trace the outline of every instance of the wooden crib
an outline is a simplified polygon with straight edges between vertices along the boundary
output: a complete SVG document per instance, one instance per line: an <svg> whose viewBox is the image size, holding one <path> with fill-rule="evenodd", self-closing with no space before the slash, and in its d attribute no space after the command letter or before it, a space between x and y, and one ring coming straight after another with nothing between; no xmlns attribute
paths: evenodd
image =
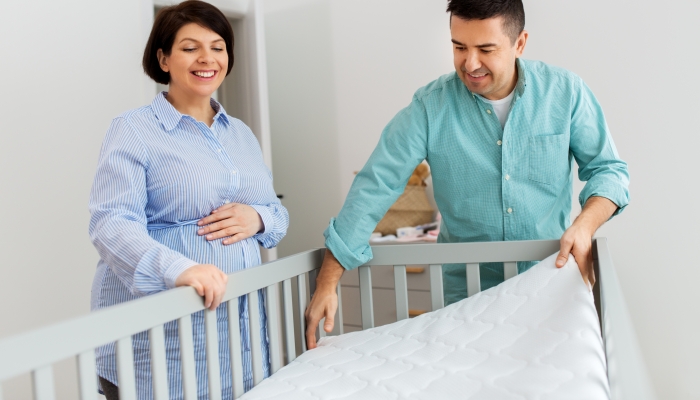
<svg viewBox="0 0 700 400"><path fill-rule="evenodd" d="M55 400L52 364L71 357L77 357L80 399L98 399L94 348L116 341L120 400L137 399L132 350L132 335L148 330L151 346L151 368L155 400L169 399L163 325L177 319L179 324L184 399L197 399L197 386L190 315L204 309L202 298L190 287L171 290L109 308L58 324L0 340L0 400L3 400L2 382L20 374L31 372L35 400ZM235 398L243 394L243 379L237 302L239 297L265 288L270 346L270 362L273 373L297 357L296 347L306 351L304 312L313 288L315 272L320 266L325 249L316 249L231 274L224 301L234 302L228 306L232 371ZM554 240L475 243L402 245L373 247L374 257L370 264L359 266L361 308L363 329L374 327L371 265L394 265L397 320L408 318L406 265L429 264L432 310L443 308L442 263L466 263L469 297L479 292L479 262L504 262L505 279L517 275L517 261L541 260L558 251L560 242ZM605 238L598 238L594 240L593 253L597 283L593 289L600 318L607 362L611 399L643 400L655 398L638 345L633 326L624 301ZM221 399L216 320L215 312L205 310L207 368L210 399ZM259 313L252 311L250 315L253 380L256 385L263 379ZM258 309L258 296L248 296L250 311ZM342 327L342 303L335 322Z"/></svg>

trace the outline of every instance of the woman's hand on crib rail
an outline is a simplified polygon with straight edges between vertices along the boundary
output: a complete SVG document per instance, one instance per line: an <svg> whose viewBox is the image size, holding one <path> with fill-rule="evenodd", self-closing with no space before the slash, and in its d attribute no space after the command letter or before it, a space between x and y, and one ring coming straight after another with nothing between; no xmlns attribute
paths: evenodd
<svg viewBox="0 0 700 400"><path fill-rule="evenodd" d="M208 264L198 264L187 269L178 276L175 282L176 287L185 286L190 286L194 288L200 296L204 297L204 301L205 307L213 311L218 307L222 300L225 293L228 276L214 265Z"/></svg>
<svg viewBox="0 0 700 400"><path fill-rule="evenodd" d="M333 330L335 313L338 307L337 286L340 279L345 270L334 256L330 250L326 250L323 262L319 273L316 280L316 289L310 302L305 312L305 318L307 323L306 332L307 349L311 350L317 347L316 336L316 329L321 319L325 317L323 330L329 333Z"/></svg>
<svg viewBox="0 0 700 400"><path fill-rule="evenodd" d="M228 203L212 211L210 215L200 220L198 225L203 227L197 231L200 236L205 235L208 241L224 238L223 243L225 245L232 244L251 237L265 229L264 225L261 217L255 209L249 205L237 203Z"/></svg>

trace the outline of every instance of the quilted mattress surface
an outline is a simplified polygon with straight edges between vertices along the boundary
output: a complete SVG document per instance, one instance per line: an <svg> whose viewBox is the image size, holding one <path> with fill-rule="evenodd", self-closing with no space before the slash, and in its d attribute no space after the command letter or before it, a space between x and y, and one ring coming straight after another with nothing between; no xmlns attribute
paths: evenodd
<svg viewBox="0 0 700 400"><path fill-rule="evenodd" d="M380 327L322 339L317 349L306 352L246 394L242 399L547 399L609 399L605 360L598 319L592 294L584 282L572 256L562 270L554 267L555 254L525 272L493 288L434 312Z"/></svg>

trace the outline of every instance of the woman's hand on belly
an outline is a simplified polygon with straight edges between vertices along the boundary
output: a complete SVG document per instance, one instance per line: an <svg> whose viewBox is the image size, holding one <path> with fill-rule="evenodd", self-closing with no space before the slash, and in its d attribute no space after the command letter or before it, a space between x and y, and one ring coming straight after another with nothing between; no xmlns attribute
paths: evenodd
<svg viewBox="0 0 700 400"><path fill-rule="evenodd" d="M210 241L222 238L226 238L223 242L224 245L232 244L251 237L264 229L262 218L255 209L247 205L238 203L228 203L216 209L208 216L202 219L197 224L204 227L198 230L199 236L206 235L206 239Z"/></svg>
<svg viewBox="0 0 700 400"><path fill-rule="evenodd" d="M178 276L175 282L176 287L185 286L190 286L194 288L200 296L204 297L204 301L205 307L211 310L215 310L221 302L225 293L228 276L214 265L208 264L198 264L187 269Z"/></svg>

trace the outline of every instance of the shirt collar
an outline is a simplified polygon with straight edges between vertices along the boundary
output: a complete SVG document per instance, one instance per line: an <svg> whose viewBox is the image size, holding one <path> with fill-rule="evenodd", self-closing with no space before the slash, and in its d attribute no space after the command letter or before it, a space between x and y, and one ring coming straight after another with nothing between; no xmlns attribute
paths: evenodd
<svg viewBox="0 0 700 400"><path fill-rule="evenodd" d="M520 58L516 58L516 67L518 70L518 80L516 84L515 91L518 96L522 96L527 85L527 81L526 74L527 73L525 63Z"/></svg>
<svg viewBox="0 0 700 400"><path fill-rule="evenodd" d="M517 97L521 97L522 96L527 85L526 72L526 68L525 63L520 58L516 58L516 67L518 71L518 78L514 92ZM483 97L472 92L468 89L466 85L463 85L472 96L475 100L478 97Z"/></svg>
<svg viewBox="0 0 700 400"><path fill-rule="evenodd" d="M166 100L167 92L163 91L158 94L151 103L151 106L157 119L161 122L166 131L170 131L176 127L180 122L182 118L187 117L192 118L189 116L181 113ZM226 118L226 113L222 105L212 98L210 101L211 106L216 112L213 121L221 120L223 123L228 124L228 118Z"/></svg>

